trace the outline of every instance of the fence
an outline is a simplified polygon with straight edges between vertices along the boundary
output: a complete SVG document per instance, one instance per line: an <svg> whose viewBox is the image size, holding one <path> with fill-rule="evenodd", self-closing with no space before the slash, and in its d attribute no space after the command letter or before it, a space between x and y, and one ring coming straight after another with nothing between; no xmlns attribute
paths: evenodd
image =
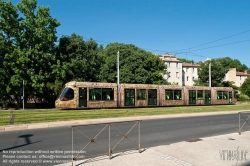
<svg viewBox="0 0 250 166"><path fill-rule="evenodd" d="M241 135L242 130L245 124L248 124L250 127L250 122L248 120L250 117L250 111L243 111L245 112L241 112L237 113L239 114L239 135ZM244 122L241 127L241 117L244 121ZM246 116L244 115L249 114L247 118L246 117Z"/></svg>
<svg viewBox="0 0 250 166"><path fill-rule="evenodd" d="M86 139L87 137L88 143L80 150L83 151L91 144L95 144L98 147L106 154L110 157L108 158L111 159L112 155L112 154L116 148L124 139L128 139L134 146L135 149L138 149L139 154L140 152L140 128L141 120L135 120L131 121L114 122L106 123L93 124L83 125L76 125L70 126L72 130L72 164L73 166L73 161L81 160L84 159L89 158L94 156L87 156L89 157L83 156L85 157L78 157L80 156L79 154L81 153L77 153L74 157L73 153L74 151L74 130L75 130L85 137ZM79 130L78 127L85 126L91 126L93 125L104 125L104 126L94 137L90 137L86 134ZM99 141L98 143L97 138L105 129L108 129L108 149L101 145L103 142ZM122 137L112 148L111 143L111 129L114 129L119 132ZM134 124L133 125L126 133L120 131L115 125L117 124L126 123L126 122L130 122ZM133 141L128 135L135 127L136 126L138 126L138 142L136 145Z"/></svg>

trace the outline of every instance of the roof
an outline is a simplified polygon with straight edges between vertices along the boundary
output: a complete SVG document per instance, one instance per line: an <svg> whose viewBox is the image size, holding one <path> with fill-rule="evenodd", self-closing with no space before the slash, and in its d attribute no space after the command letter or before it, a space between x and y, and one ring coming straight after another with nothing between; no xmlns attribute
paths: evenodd
<svg viewBox="0 0 250 166"><path fill-rule="evenodd" d="M185 67L200 67L200 64L196 64L188 63L183 63L182 66Z"/></svg>
<svg viewBox="0 0 250 166"><path fill-rule="evenodd" d="M161 59L165 62L174 62L183 63L181 61L174 59Z"/></svg>
<svg viewBox="0 0 250 166"><path fill-rule="evenodd" d="M244 72L236 72L236 76L250 76L250 74L248 74Z"/></svg>

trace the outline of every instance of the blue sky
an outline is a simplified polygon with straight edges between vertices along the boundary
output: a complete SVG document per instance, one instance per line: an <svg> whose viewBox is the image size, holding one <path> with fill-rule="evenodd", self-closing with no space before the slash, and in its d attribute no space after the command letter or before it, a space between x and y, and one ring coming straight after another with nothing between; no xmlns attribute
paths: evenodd
<svg viewBox="0 0 250 166"><path fill-rule="evenodd" d="M164 54L168 52L174 55L176 54L178 58L184 58L196 61L203 61L207 58L219 58L228 56L234 59L238 59L242 63L250 67L250 0L151 0L37 0L39 6L50 6L51 16L57 19L62 24L57 30L58 34L70 35L73 33L80 35L86 40L92 38L100 44L105 45L110 42L116 42L129 44L133 44L148 51L158 54ZM20 0L10 0L15 4Z"/></svg>

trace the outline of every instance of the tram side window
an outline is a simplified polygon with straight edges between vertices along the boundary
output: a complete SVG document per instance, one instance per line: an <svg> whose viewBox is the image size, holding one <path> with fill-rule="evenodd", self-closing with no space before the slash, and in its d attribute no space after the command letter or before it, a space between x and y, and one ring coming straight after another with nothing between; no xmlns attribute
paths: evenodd
<svg viewBox="0 0 250 166"><path fill-rule="evenodd" d="M182 100L182 91L180 90L165 90L165 99L168 100Z"/></svg>
<svg viewBox="0 0 250 166"><path fill-rule="evenodd" d="M174 94L174 100L181 100L182 98L182 91L180 90L173 90Z"/></svg>
<svg viewBox="0 0 250 166"><path fill-rule="evenodd" d="M94 89L89 89L89 99L90 101L105 100L114 100L114 89L110 88L92 88Z"/></svg>
<svg viewBox="0 0 250 166"><path fill-rule="evenodd" d="M114 100L114 89L112 88L103 88L102 91L102 100Z"/></svg>
<svg viewBox="0 0 250 166"><path fill-rule="evenodd" d="M203 90L198 90L197 93L197 99L200 100L204 100L204 95Z"/></svg>
<svg viewBox="0 0 250 166"><path fill-rule="evenodd" d="M66 101L71 100L74 98L74 90L70 88L66 87L68 88L65 88L60 97L61 102L62 101Z"/></svg>
<svg viewBox="0 0 250 166"><path fill-rule="evenodd" d="M223 99L228 99L228 92L227 91L223 91Z"/></svg>
<svg viewBox="0 0 250 166"><path fill-rule="evenodd" d="M223 96L223 92L221 91L217 91L217 99L220 100L221 100Z"/></svg>
<svg viewBox="0 0 250 166"><path fill-rule="evenodd" d="M217 94L217 99L219 100L228 99L228 92L226 91L218 91Z"/></svg>
<svg viewBox="0 0 250 166"><path fill-rule="evenodd" d="M146 100L146 89L137 89L137 100Z"/></svg>
<svg viewBox="0 0 250 166"><path fill-rule="evenodd" d="M173 90L165 90L165 99L168 100L173 100Z"/></svg>
<svg viewBox="0 0 250 166"><path fill-rule="evenodd" d="M89 100L95 101L96 100L101 100L101 88L92 88L94 89L89 89Z"/></svg>

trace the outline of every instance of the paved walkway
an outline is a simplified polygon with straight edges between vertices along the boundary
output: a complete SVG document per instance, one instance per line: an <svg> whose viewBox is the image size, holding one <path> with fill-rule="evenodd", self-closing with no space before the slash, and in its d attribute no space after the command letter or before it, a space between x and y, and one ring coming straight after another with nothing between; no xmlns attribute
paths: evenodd
<svg viewBox="0 0 250 166"><path fill-rule="evenodd" d="M153 147L146 149L142 152L138 154L138 151L129 151L124 153L114 154L115 157L110 160L109 161L108 156L103 156L91 159L88 159L74 162L73 165L94 166L108 166L112 165L121 166L154 166L152 165L161 166L250 166L250 131L244 132L240 135L236 133L211 137L202 138L194 142L181 142L168 145ZM65 164L61 164L58 166L71 166L73 163L67 163Z"/></svg>

